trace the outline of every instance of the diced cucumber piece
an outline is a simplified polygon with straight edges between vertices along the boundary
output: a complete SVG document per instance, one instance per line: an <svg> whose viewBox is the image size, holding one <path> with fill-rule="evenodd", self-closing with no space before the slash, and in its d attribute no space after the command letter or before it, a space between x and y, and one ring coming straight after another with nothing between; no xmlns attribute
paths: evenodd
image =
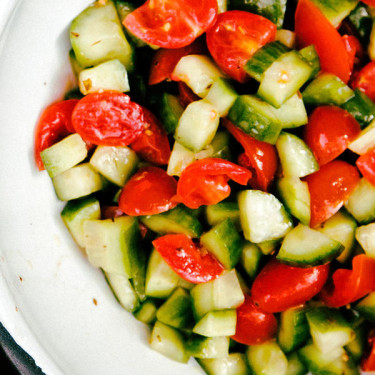
<svg viewBox="0 0 375 375"><path fill-rule="evenodd" d="M246 351L246 356L250 367L254 375L286 375L288 366L288 361L285 355L279 346L276 342L270 341L259 345L249 346Z"/></svg>
<svg viewBox="0 0 375 375"><path fill-rule="evenodd" d="M231 219L228 218L216 225L200 237L200 242L209 252L213 254L222 265L227 269L233 269L239 260L243 249L243 240L237 231L235 225Z"/></svg>
<svg viewBox="0 0 375 375"><path fill-rule="evenodd" d="M161 121L165 130L169 134L173 134L177 128L178 122L184 110L177 97L173 95L167 93L163 93L160 104L159 112Z"/></svg>
<svg viewBox="0 0 375 375"><path fill-rule="evenodd" d="M341 79L334 75L329 73L321 73L315 80L310 83L302 93L305 104L316 105L337 105L339 106L343 104L354 96L354 91L347 86Z"/></svg>
<svg viewBox="0 0 375 375"><path fill-rule="evenodd" d="M342 105L342 108L346 110L355 118L362 128L364 128L372 122L375 118L375 105L373 101L365 94L358 89L354 90L354 96Z"/></svg>
<svg viewBox="0 0 375 375"><path fill-rule="evenodd" d="M226 0L217 0L218 8L218 14L222 13L226 11L227 11L227 5L228 1Z"/></svg>
<svg viewBox="0 0 375 375"><path fill-rule="evenodd" d="M307 307L298 307L296 308L292 308L282 312L280 316L279 331L278 330L277 340L280 346L284 353L289 353L297 349L303 345L310 336L309 326L306 317Z"/></svg>
<svg viewBox="0 0 375 375"><path fill-rule="evenodd" d="M196 101L189 104L181 116L174 136L177 141L193 151L197 152L201 150L206 146L211 143L216 133L219 123L220 117L215 107L201 99L200 101Z"/></svg>
<svg viewBox="0 0 375 375"><path fill-rule="evenodd" d="M211 311L204 315L197 323L193 328L193 332L200 335L208 337L231 336L235 334L236 330L236 325L237 317L236 310L232 309L216 311Z"/></svg>
<svg viewBox="0 0 375 375"><path fill-rule="evenodd" d="M257 244L261 251L263 255L269 255L273 253L279 245L281 241L281 239L276 239L278 240L271 240L258 243Z"/></svg>
<svg viewBox="0 0 375 375"><path fill-rule="evenodd" d="M287 356L288 362L288 366L287 370L286 375L304 375L307 373L307 369L299 358L297 352L295 352Z"/></svg>
<svg viewBox="0 0 375 375"><path fill-rule="evenodd" d="M231 151L229 147L230 142L231 138L230 134L226 131L217 131L214 138L211 143L202 150L194 154L196 159L202 159L212 157L214 157L231 160Z"/></svg>
<svg viewBox="0 0 375 375"><path fill-rule="evenodd" d="M355 233L355 237L363 249L367 256L372 257L370 258L375 258L375 223L372 223L358 227Z"/></svg>
<svg viewBox="0 0 375 375"><path fill-rule="evenodd" d="M304 177L315 172L319 169L319 165L311 150L303 140L295 135L287 132L281 132L276 144L276 146L279 156L283 172L284 175L289 176Z"/></svg>
<svg viewBox="0 0 375 375"><path fill-rule="evenodd" d="M204 99L209 103L213 105L217 110L220 116L221 117L225 117L234 103L238 95L234 90L230 84L227 79L226 79L220 77L216 80L215 80Z"/></svg>
<svg viewBox="0 0 375 375"><path fill-rule="evenodd" d="M259 247L255 244L246 241L244 245L240 260L241 264L246 272L250 277L252 279L254 279L258 271L261 259L263 254Z"/></svg>
<svg viewBox="0 0 375 375"><path fill-rule="evenodd" d="M277 259L281 262L294 266L303 267L310 267L327 263L334 259L343 251L344 247L342 244L329 237L325 234L300 223L285 236L278 254Z"/></svg>
<svg viewBox="0 0 375 375"><path fill-rule="evenodd" d="M334 352L337 348L341 348L346 345L355 338L355 333L353 329L346 319L343 316L339 310L334 309L330 309L326 307L317 307L306 312L306 317L309 325L312 338L315 345L321 352L328 356L330 352Z"/></svg>
<svg viewBox="0 0 375 375"><path fill-rule="evenodd" d="M373 120L367 127L362 130L356 139L349 144L348 148L355 153L362 155L366 153L375 147L375 120Z"/></svg>
<svg viewBox="0 0 375 375"><path fill-rule="evenodd" d="M82 248L84 247L84 233L83 224L85 220L96 220L100 219L101 215L100 205L98 200L93 197L88 197L75 200L69 201L66 205L61 213L62 220L68 229L76 243Z"/></svg>
<svg viewBox="0 0 375 375"><path fill-rule="evenodd" d="M232 122L246 133L261 141L264 141L273 144L275 144L281 130L282 125L275 112L273 107L259 98L251 95L239 95L234 104L230 110L228 116Z"/></svg>
<svg viewBox="0 0 375 375"><path fill-rule="evenodd" d="M375 219L375 187L364 178L362 178L356 188L345 203L345 207L354 218L359 224L367 224Z"/></svg>
<svg viewBox="0 0 375 375"><path fill-rule="evenodd" d="M356 304L355 309L357 311L366 319L374 323L375 321L375 292L373 292L369 294L358 303Z"/></svg>
<svg viewBox="0 0 375 375"><path fill-rule="evenodd" d="M150 324L154 322L156 318L157 308L156 304L150 299L147 299L142 303L138 309L138 310L133 313L136 319L146 324Z"/></svg>
<svg viewBox="0 0 375 375"><path fill-rule="evenodd" d="M362 359L365 348L366 347L367 335L365 331L365 326L361 325L357 327L353 327L355 331L355 338L348 344L345 347L346 352L348 353L355 363L359 363Z"/></svg>
<svg viewBox="0 0 375 375"><path fill-rule="evenodd" d="M145 226L159 234L174 233L182 233L192 237L199 237L203 231L202 226L198 219L193 215L186 210L183 206L178 206L173 209L159 214L153 215L144 216L140 217L140 220Z"/></svg>
<svg viewBox="0 0 375 375"><path fill-rule="evenodd" d="M360 1L359 3L353 11L352 11L348 17L348 20L363 44L363 45L367 45L368 41L369 41L370 35L372 28L372 17L369 12L366 5Z"/></svg>
<svg viewBox="0 0 375 375"><path fill-rule="evenodd" d="M269 103L278 108L288 99L298 91L310 77L313 70L311 66L298 52L293 50L282 55L264 72L258 91L258 95Z"/></svg>
<svg viewBox="0 0 375 375"><path fill-rule="evenodd" d="M87 154L87 148L85 143L79 134L75 133L68 136L62 140L43 150L40 154L42 160L45 168L51 178L53 178L78 164L86 158Z"/></svg>
<svg viewBox="0 0 375 375"><path fill-rule="evenodd" d="M181 81L191 88L194 93L203 98L207 95L210 88L219 77L224 77L224 75L209 57L202 55L188 55L181 58L177 64L172 74L172 80Z"/></svg>
<svg viewBox="0 0 375 375"><path fill-rule="evenodd" d="M244 67L245 71L253 78L260 82L261 81L266 70L280 57L285 53L289 51L289 48L285 44L275 41L267 44L261 48L249 59Z"/></svg>
<svg viewBox="0 0 375 375"><path fill-rule="evenodd" d="M76 77L78 77L80 72L85 68L83 68L81 67L78 62L73 49L72 48L69 52L69 59L72 69L73 72Z"/></svg>
<svg viewBox="0 0 375 375"><path fill-rule="evenodd" d="M260 243L266 241L278 239L284 237L292 227L292 222L284 207L276 197L272 194L256 190L246 190L239 193L238 197L241 225L244 233L244 237L251 242L256 243Z"/></svg>
<svg viewBox="0 0 375 375"><path fill-rule="evenodd" d="M219 202L218 204L206 206L205 210L205 214L207 222L210 226L214 226L218 224L228 218L232 219L238 228L239 222L239 208L237 202Z"/></svg>
<svg viewBox="0 0 375 375"><path fill-rule="evenodd" d="M310 195L307 183L308 182L302 181L298 177L294 176L285 176L277 180L276 184L278 193L282 201L289 212L301 222L306 225L309 225L310 221L311 212L310 207Z"/></svg>
<svg viewBox="0 0 375 375"><path fill-rule="evenodd" d="M276 33L276 41L278 41L286 46L291 49L293 49L295 46L296 40L296 36L295 32L285 29L278 29Z"/></svg>
<svg viewBox="0 0 375 375"><path fill-rule="evenodd" d="M82 94L86 95L90 93L100 92L104 90L115 90L121 92L128 92L130 89L126 67L118 60L114 59L100 64L94 67L82 70L79 75L78 82L79 87Z"/></svg>
<svg viewBox="0 0 375 375"><path fill-rule="evenodd" d="M135 170L139 160L135 152L128 147L98 146L95 151L90 160L92 167L109 180L118 186L123 187L128 179Z"/></svg>
<svg viewBox="0 0 375 375"><path fill-rule="evenodd" d="M177 141L175 141L169 160L167 170L167 174L173 176L180 176L183 170L190 164L195 161L195 153Z"/></svg>
<svg viewBox="0 0 375 375"><path fill-rule="evenodd" d="M241 305L244 301L244 296L235 270L228 271L215 280L205 283L197 284L191 291L191 295L193 303L193 311L196 318L198 320L204 316L207 312L216 310L233 309Z"/></svg>
<svg viewBox="0 0 375 375"><path fill-rule="evenodd" d="M122 28L115 5L112 1L108 1L102 2L98 1L88 7L75 18L72 23L70 29L70 40L78 62L83 67L90 67L112 59L118 59L126 67L127 71L132 71L133 67L133 51L124 34Z"/></svg>
<svg viewBox="0 0 375 375"><path fill-rule="evenodd" d="M109 273L105 272L105 276L108 283L116 298L123 308L128 311L131 312L135 311L139 305L139 301L137 295L134 290L128 278L122 275L115 274L113 273Z"/></svg>
<svg viewBox="0 0 375 375"><path fill-rule="evenodd" d="M168 298L177 286L179 281L179 277L170 267L158 252L154 249L152 252L148 263L146 277L146 282L145 286L146 290L146 295L151 297L160 298Z"/></svg>
<svg viewBox="0 0 375 375"><path fill-rule="evenodd" d="M102 176L93 169L89 163L85 163L76 166L65 171L54 177L52 180L55 190L57 196L60 200L65 201L71 200L83 197L100 190L105 186L105 182Z"/></svg>
<svg viewBox="0 0 375 375"><path fill-rule="evenodd" d="M344 249L340 255L336 258L339 262L344 263L350 256L354 246L355 240L355 235L357 224L355 220L347 213L343 209L321 224L321 226L315 229L325 234L331 238L341 243L344 247Z"/></svg>
<svg viewBox="0 0 375 375"><path fill-rule="evenodd" d="M248 375L248 368L246 362L245 356L241 353L231 353L226 357L214 359L199 359L198 362L204 370L208 375Z"/></svg>
<svg viewBox="0 0 375 375"><path fill-rule="evenodd" d="M182 334L178 330L174 328L157 321L154 326L151 335L150 344L151 348L157 351L167 357L178 362L187 363L189 356L187 352L185 347L185 343Z"/></svg>
<svg viewBox="0 0 375 375"><path fill-rule="evenodd" d="M133 217L127 216L123 216L112 219L100 220L86 220L83 225L84 229L84 240L86 253L91 264L95 267L99 267L108 273L120 275L129 278L133 276L138 264L139 240L140 238L138 220Z"/></svg>
<svg viewBox="0 0 375 375"><path fill-rule="evenodd" d="M192 356L196 358L206 359L213 358L223 358L228 356L229 352L229 345L230 341L228 336L216 337L206 337L198 335L192 335L187 343L187 347L188 353Z"/></svg>
<svg viewBox="0 0 375 375"><path fill-rule="evenodd" d="M314 46L315 45L310 45L306 47L300 50L299 49L299 54L311 65L312 69L311 76L310 74L310 79L314 78L320 71L320 61L319 56Z"/></svg>

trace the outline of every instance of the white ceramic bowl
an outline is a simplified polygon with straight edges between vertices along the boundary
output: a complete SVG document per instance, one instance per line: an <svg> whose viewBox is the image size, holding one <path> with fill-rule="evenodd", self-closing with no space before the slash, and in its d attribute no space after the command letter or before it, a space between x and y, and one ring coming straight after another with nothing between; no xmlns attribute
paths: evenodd
<svg viewBox="0 0 375 375"><path fill-rule="evenodd" d="M148 348L148 329L137 321L116 302L100 272L89 265L70 237L59 216L63 204L57 200L47 172L38 172L33 162L33 137L35 124L43 108L57 99L61 99L65 91L74 85L68 58L69 45L68 28L71 20L85 7L89 4L91 0L0 0L0 28L7 21L0 38L0 269L0 320L21 347L27 351L47 375L121 375L150 374L159 375L176 374L203 374L202 370L192 361L186 366L165 358Z"/></svg>

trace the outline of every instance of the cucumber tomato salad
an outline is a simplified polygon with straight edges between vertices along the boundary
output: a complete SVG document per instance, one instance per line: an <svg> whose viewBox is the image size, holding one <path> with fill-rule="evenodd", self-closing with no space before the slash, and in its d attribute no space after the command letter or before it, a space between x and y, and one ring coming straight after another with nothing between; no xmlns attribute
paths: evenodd
<svg viewBox="0 0 375 375"><path fill-rule="evenodd" d="M185 363L193 356L208 375L357 374L361 371L375 371L375 49L375 0L230 0L148 0L144 3L108 0L95 1L72 21L69 32L71 42L70 61L77 78L77 88L67 93L64 99L44 109L35 131L35 161L38 168L49 173L58 199L67 202L60 216L76 242L93 266L101 269L119 303L141 321L150 326L150 344L153 349L174 360Z"/></svg>

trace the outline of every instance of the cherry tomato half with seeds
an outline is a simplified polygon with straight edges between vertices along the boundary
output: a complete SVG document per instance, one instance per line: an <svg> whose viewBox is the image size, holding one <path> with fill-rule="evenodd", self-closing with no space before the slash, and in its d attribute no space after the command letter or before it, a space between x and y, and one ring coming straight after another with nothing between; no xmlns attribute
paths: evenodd
<svg viewBox="0 0 375 375"><path fill-rule="evenodd" d="M352 89L358 89L368 96L375 102L375 60L366 65L356 74L355 78L352 83Z"/></svg>

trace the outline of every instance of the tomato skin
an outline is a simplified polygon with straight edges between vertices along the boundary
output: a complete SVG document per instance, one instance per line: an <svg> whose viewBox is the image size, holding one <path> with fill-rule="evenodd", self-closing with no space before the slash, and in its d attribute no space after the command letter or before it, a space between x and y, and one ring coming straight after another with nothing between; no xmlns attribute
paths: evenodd
<svg viewBox="0 0 375 375"><path fill-rule="evenodd" d="M172 199L176 193L177 183L175 179L167 174L163 169L157 167L149 166L141 169L128 180L121 193L119 200L119 209L129 216L151 215L167 211L175 207L177 203L172 201Z"/></svg>
<svg viewBox="0 0 375 375"><path fill-rule="evenodd" d="M362 2L366 4L371 6L375 6L375 0L361 0Z"/></svg>
<svg viewBox="0 0 375 375"><path fill-rule="evenodd" d="M264 17L244 11L236 10L221 12L218 16L216 22L207 32L207 46L213 58L219 67L232 78L243 83L247 81L248 77L243 67L246 63L258 49L275 39L276 35L276 25Z"/></svg>
<svg viewBox="0 0 375 375"><path fill-rule="evenodd" d="M143 107L145 128L141 134L130 146L135 152L145 160L158 165L163 165L168 164L171 151L167 134L160 122L152 112Z"/></svg>
<svg viewBox="0 0 375 375"><path fill-rule="evenodd" d="M362 155L357 159L356 164L363 177L373 185L375 186L375 148L369 151L365 154Z"/></svg>
<svg viewBox="0 0 375 375"><path fill-rule="evenodd" d="M178 90L179 94L178 95L178 99L181 105L185 108L192 102L200 99L184 82L180 81L178 83Z"/></svg>
<svg viewBox="0 0 375 375"><path fill-rule="evenodd" d="M317 108L316 108L310 116L308 124L305 126L304 139L307 144L313 152L320 166L321 166L331 161L341 154L353 140L357 137L360 132L360 126L356 120L345 110L334 106L322 106Z"/></svg>
<svg viewBox="0 0 375 375"><path fill-rule="evenodd" d="M367 356L362 359L361 366L361 370L365 372L370 372L375 371L375 331L371 330L367 340L370 348L370 350ZM375 6L375 1L374 4Z"/></svg>
<svg viewBox="0 0 375 375"><path fill-rule="evenodd" d="M165 48L178 48L186 46L190 44L211 26L215 20L217 15L217 4L216 0L207 0L203 1L197 0L148 0L128 15L123 22L125 27L134 35L149 44Z"/></svg>
<svg viewBox="0 0 375 375"><path fill-rule="evenodd" d="M235 335L230 338L244 345L255 345L263 343L273 338L277 332L277 320L273 314L264 312L257 307L250 296L245 295L245 301L241 306L237 308L237 318L236 331Z"/></svg>
<svg viewBox="0 0 375 375"><path fill-rule="evenodd" d="M253 175L249 182L250 186L255 189L267 191L275 176L278 166L278 158L276 148L271 144L257 140L244 132L227 119L223 119L222 122L226 128L236 139L242 146L246 152L238 159L239 164L244 167L249 168L253 173Z"/></svg>
<svg viewBox="0 0 375 375"><path fill-rule="evenodd" d="M304 303L320 292L324 285L328 277L329 271L329 264L306 268L294 267L281 263L274 258L267 263L254 280L251 290L251 294L254 302L261 310L271 313L281 312Z"/></svg>
<svg viewBox="0 0 375 375"><path fill-rule="evenodd" d="M339 33L318 8L309 0L299 0L295 14L295 29L298 46L302 48L312 44L315 46L320 59L321 68L323 71L331 73L337 76L343 81L347 83L350 77L351 71L349 58L345 44Z"/></svg>
<svg viewBox="0 0 375 375"><path fill-rule="evenodd" d="M202 251L192 240L191 238L184 234L170 234L160 237L153 241L154 247L169 265L179 276L188 281L194 283L202 283L210 281L220 276L223 272L224 268L210 253Z"/></svg>
<svg viewBox="0 0 375 375"><path fill-rule="evenodd" d="M34 160L39 170L44 170L44 166L40 156L40 152L56 143L74 131L74 129L71 120L72 113L76 105L80 101L77 99L69 99L71 100L66 100L55 103L47 107L43 112L37 124L36 128L34 146Z"/></svg>
<svg viewBox="0 0 375 375"><path fill-rule="evenodd" d="M355 78L352 83L352 89L358 89L364 93L368 96L375 102L375 61L372 61L366 65L356 74Z"/></svg>
<svg viewBox="0 0 375 375"><path fill-rule="evenodd" d="M375 259L371 258L364 254L361 254L354 257L352 261L352 270L346 269L338 269L333 273L332 278L333 283L325 286L321 293L321 298L324 303L330 307L339 307L347 305L365 296L369 293L375 291Z"/></svg>
<svg viewBox="0 0 375 375"><path fill-rule="evenodd" d="M339 160L335 160L324 165L316 172L308 176L304 179L308 184L310 195L311 217L310 226L315 227L325 221L336 213L354 190L359 182L360 178L357 168L346 162Z"/></svg>
<svg viewBox="0 0 375 375"><path fill-rule="evenodd" d="M177 188L177 194L176 201L184 204L188 207L194 209L198 208L202 205L211 205L219 202L229 196L231 189L227 182L231 179L240 184L246 185L251 176L251 172L246 169L226 160L218 158L208 158L194 161L184 169L180 177Z"/></svg>

